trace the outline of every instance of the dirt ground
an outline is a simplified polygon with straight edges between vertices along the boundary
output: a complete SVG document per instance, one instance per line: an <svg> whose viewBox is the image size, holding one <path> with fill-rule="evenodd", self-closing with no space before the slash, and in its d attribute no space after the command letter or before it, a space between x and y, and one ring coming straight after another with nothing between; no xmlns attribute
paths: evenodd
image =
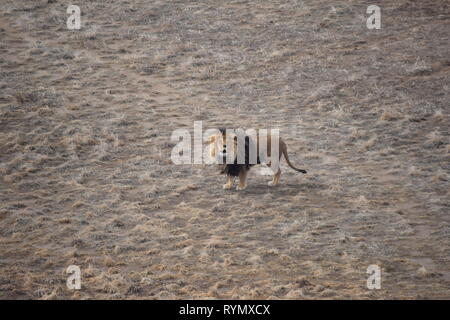
<svg viewBox="0 0 450 320"><path fill-rule="evenodd" d="M449 131L450 9L448 1L381 1L381 30L369 30L366 25L368 1L337 0L281 1L187 1L102 0L78 1L82 14L82 30L68 30L66 25L68 0L1 0L0 13L0 299L346 299L450 299L450 135ZM266 184L271 178L253 168L246 191L222 190L225 179L212 165L173 165L170 156L173 146L172 131L184 128L193 131L194 121L203 121L203 128L280 128L294 165L309 170L306 176L290 170L283 161L280 185L272 188ZM68 265L80 266L82 290L69 290L66 286ZM381 267L381 290L369 290L366 285L368 265Z"/></svg>

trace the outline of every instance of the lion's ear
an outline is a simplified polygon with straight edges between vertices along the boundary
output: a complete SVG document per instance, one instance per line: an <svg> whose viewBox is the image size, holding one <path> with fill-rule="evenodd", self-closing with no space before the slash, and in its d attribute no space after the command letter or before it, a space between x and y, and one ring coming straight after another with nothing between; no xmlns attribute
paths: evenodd
<svg viewBox="0 0 450 320"><path fill-rule="evenodd" d="M216 150L216 145L217 144L211 142L209 145L210 151L210 157L214 159L216 156L217 151ZM216 140L214 138L214 141L213 142Z"/></svg>
<svg viewBox="0 0 450 320"><path fill-rule="evenodd" d="M216 135L212 135L206 140L206 144L211 144L215 142L217 137Z"/></svg>

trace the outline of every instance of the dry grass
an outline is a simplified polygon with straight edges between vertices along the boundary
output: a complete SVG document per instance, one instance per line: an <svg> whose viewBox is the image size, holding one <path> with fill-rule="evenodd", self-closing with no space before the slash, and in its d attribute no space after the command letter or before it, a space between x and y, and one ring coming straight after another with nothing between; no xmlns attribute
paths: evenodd
<svg viewBox="0 0 450 320"><path fill-rule="evenodd" d="M370 2L340 1L143 1L82 1L83 27L79 32L66 30L66 9L70 1L3 0L0 18L0 298L61 299L171 299L184 298L315 299L450 298L449 156L450 152L449 115L448 4L444 1L398 1L382 3L382 30L367 30L365 12ZM282 164L283 174L279 188L267 188L268 177L252 169L247 191L222 191L223 178L210 166L174 166L170 160L172 130L192 127L194 120L203 120L204 129L216 127L279 128L288 143L291 160L309 172L300 176ZM366 288L367 267L373 263L382 266L382 290L371 291ZM81 266L82 290L74 292L66 289L66 268L72 264Z"/></svg>

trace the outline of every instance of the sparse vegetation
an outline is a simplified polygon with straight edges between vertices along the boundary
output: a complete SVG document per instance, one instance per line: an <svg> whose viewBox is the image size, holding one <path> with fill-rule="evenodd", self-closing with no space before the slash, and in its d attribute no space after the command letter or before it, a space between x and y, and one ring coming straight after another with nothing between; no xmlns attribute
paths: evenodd
<svg viewBox="0 0 450 320"><path fill-rule="evenodd" d="M367 30L365 10L371 1L326 0L294 1L190 1L104 0L80 1L83 23L82 30L66 30L68 0L1 0L0 23L0 298L71 299L281 298L285 299L450 298L450 217L449 212L450 169L448 17L450 13L448 1L382 1L382 29ZM256 169L250 173L251 186L244 192L223 192L222 179L212 166L174 166L170 160L172 130L183 128L193 129L193 120L203 120L203 129L219 127L279 128L290 146L291 159L308 170L308 175L284 174L278 188L268 188ZM66 288L66 267L72 264L81 266L82 290L72 292ZM367 267L373 263L382 267L382 290L366 289Z"/></svg>

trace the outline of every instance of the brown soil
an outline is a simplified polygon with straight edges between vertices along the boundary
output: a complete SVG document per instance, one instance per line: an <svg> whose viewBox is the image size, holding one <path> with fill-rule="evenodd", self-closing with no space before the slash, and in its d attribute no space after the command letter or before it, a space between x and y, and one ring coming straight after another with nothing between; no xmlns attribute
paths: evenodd
<svg viewBox="0 0 450 320"><path fill-rule="evenodd" d="M192 298L375 299L450 298L450 242L449 25L450 9L447 1L380 1L382 24L380 31L366 28L368 1L162 1L116 0L80 1L83 29L70 31L66 27L68 1L1 1L0 21L0 298L43 299L168 299ZM173 129L193 129L193 122L202 120L204 129L219 127L279 128L288 145L292 163L309 171L306 176L284 167L279 187L268 188L270 177L259 174L259 168L252 169L246 191L223 190L224 179L212 165L174 165L170 158ZM65 269L71 264L81 267L82 290L67 290ZM381 290L366 289L367 267L373 263L382 267Z"/></svg>

